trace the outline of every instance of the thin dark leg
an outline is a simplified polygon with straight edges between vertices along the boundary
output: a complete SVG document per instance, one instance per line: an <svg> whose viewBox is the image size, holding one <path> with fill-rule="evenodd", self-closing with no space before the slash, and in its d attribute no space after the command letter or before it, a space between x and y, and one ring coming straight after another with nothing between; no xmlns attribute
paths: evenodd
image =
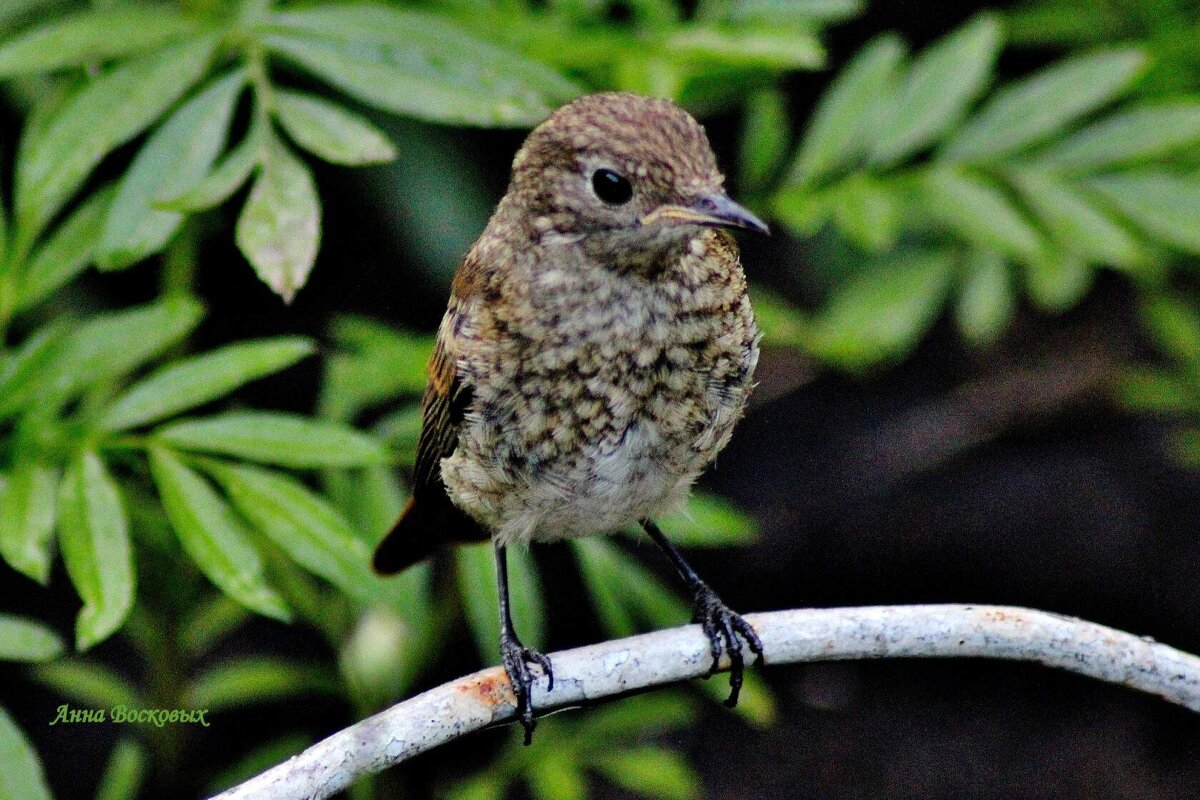
<svg viewBox="0 0 1200 800"><path fill-rule="evenodd" d="M506 550L503 545L495 544L494 548L499 600L500 630L500 650L503 664L509 677L516 700L518 717L525 731L524 744L530 745L535 724L531 699L534 677L529 668L531 664L537 664L548 679L548 691L553 690L553 672L549 658L537 651L523 646L515 632L511 616L508 585Z"/></svg>
<svg viewBox="0 0 1200 800"><path fill-rule="evenodd" d="M725 704L731 708L736 705L743 681L744 663L741 640L745 640L746 645L756 656L756 663L762 663L763 657L762 643L753 628L739 615L732 611L706 583L702 580L652 520L641 520L642 527L668 558L693 594L694 600L694 622L700 623L709 640L713 662L712 671L718 670L721 653L727 651L730 659L730 681L731 693Z"/></svg>

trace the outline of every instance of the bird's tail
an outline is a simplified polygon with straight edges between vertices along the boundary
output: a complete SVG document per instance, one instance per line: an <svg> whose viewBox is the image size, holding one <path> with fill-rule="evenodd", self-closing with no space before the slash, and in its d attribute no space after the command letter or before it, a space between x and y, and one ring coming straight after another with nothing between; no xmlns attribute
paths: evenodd
<svg viewBox="0 0 1200 800"><path fill-rule="evenodd" d="M387 575L397 573L430 556L446 542L488 539L488 533L476 522L447 500L443 503L431 502L427 499L419 502L414 498L410 498L394 525L376 548L373 559L373 568L378 574Z"/></svg>

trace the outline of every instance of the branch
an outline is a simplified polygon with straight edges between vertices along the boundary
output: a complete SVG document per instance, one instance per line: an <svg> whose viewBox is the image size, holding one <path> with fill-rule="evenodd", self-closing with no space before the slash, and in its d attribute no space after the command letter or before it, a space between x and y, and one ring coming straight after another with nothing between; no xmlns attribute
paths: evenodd
<svg viewBox="0 0 1200 800"><path fill-rule="evenodd" d="M1150 693L1200 713L1200 659L1152 640L1077 619L1021 607L932 605L794 610L745 615L762 639L768 664L903 657L978 657L1035 662ZM341 791L363 774L378 772L470 732L514 719L513 695L503 668L493 667L422 693L336 733L289 760L217 796L214 800L320 800ZM709 644L697 624L554 653L555 690L547 694L542 680L535 687L533 701L539 712L586 703L637 690L705 676L711 664Z"/></svg>

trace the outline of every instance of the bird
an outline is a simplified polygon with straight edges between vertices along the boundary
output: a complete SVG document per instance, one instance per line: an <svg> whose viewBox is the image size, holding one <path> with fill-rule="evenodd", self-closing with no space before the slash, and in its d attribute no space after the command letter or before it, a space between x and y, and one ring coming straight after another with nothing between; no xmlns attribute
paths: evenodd
<svg viewBox="0 0 1200 800"><path fill-rule="evenodd" d="M729 440L751 394L760 338L731 228L769 234L766 223L730 198L704 128L672 101L620 91L583 95L556 110L530 133L514 157L508 189L456 272L430 364L410 500L375 551L372 565L379 574L393 574L431 555L445 543L492 540L500 610L500 653L528 745L535 726L532 690L539 671L553 691L553 665L547 656L522 644L511 619L506 554L510 546L560 541L639 525L665 554L692 594L694 617L709 640L714 673L724 652L731 658L729 707L736 704L744 670L743 645L762 663L762 643L752 627L698 576L654 520L684 503L692 485Z"/></svg>

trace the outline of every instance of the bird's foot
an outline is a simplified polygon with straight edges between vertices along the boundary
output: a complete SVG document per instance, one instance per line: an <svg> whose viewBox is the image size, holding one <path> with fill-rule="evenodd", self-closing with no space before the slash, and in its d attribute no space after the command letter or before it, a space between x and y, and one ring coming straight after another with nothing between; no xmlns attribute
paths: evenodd
<svg viewBox="0 0 1200 800"><path fill-rule="evenodd" d="M744 668L743 643L756 656L755 664L763 663L763 647L760 639L752 627L739 615L730 609L710 587L702 583L696 589L693 621L700 624L709 641L713 660L712 672L718 671L721 654L727 651L730 661L730 682L731 692L724 704L730 708L736 706L743 681Z"/></svg>
<svg viewBox="0 0 1200 800"><path fill-rule="evenodd" d="M514 634L502 632L500 646L502 661L511 683L516 701L518 719L524 729L524 745L530 745L535 724L531 699L534 674L529 668L533 665L537 665L548 680L547 692L553 690L553 675L551 662L549 658L536 650L523 646Z"/></svg>

